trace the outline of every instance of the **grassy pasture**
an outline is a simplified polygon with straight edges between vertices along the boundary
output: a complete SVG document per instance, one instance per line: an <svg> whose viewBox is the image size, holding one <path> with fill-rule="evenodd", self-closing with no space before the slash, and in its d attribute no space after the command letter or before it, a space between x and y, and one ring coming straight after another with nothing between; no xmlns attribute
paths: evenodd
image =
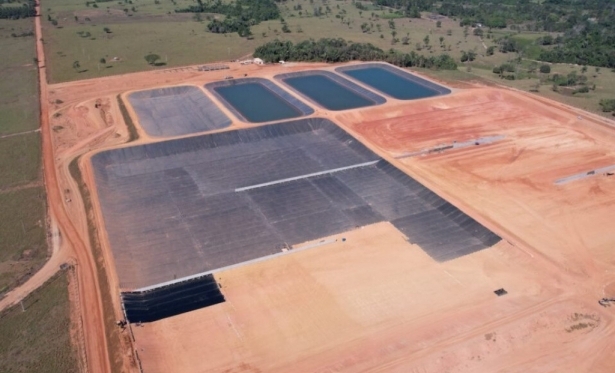
<svg viewBox="0 0 615 373"><path fill-rule="evenodd" d="M38 128L38 96L36 67L34 63L35 51L35 41L34 36L13 37L11 34L19 35L33 31L33 20L0 20L0 48L3 58L0 59L0 99L0 136L34 129Z"/></svg>
<svg viewBox="0 0 615 373"><path fill-rule="evenodd" d="M0 274L0 294L24 282L26 278L36 272L44 263L47 257L46 233L44 217L45 213L45 190L41 187L34 187L10 192L0 193L0 238Z"/></svg>
<svg viewBox="0 0 615 373"><path fill-rule="evenodd" d="M42 186L40 133L20 134L39 128L39 114L37 73L33 58L35 57L35 36L23 36L33 31L33 19L25 20L0 20L0 48L3 57L0 62L0 137L9 136L0 139L0 295L21 283L42 266L47 256L45 221L45 196Z"/></svg>
<svg viewBox="0 0 615 373"><path fill-rule="evenodd" d="M282 23L278 20L264 22L252 27L253 39L240 38L236 33L224 35L207 32L207 18L217 15L201 14L201 22L195 21L195 14L174 13L174 10L193 4L188 0L176 0L176 5L167 0L136 0L98 3L98 8L87 7L81 0L59 0L43 11L43 22L51 82L57 82L84 79L152 69L143 58L150 53L159 54L167 67L235 59L249 54L258 46L275 38L296 42L312 38L337 37L356 42L369 42L385 50L392 48L405 52L415 51L420 54L433 55L447 53L459 60L463 51L475 51L477 55L476 64L493 65L505 62L507 55L485 56L486 47L495 45L493 39L481 39L468 30L467 36L457 20L443 18L438 28L435 20L404 18L386 8L381 10L365 2L366 9L360 10L349 0L324 3L319 1L291 0L279 4L280 11L292 32L282 33ZM332 12L314 17L314 8L320 7L325 13L328 5ZM496 31L495 35L513 34L509 31ZM58 21L57 27L48 21L48 17ZM73 68L74 61L79 61L79 68ZM393 31L398 41L393 43ZM532 33L532 39L541 35ZM107 63L99 63L102 57ZM425 45L426 35L430 41ZM410 40L404 44L404 37Z"/></svg>
<svg viewBox="0 0 615 373"><path fill-rule="evenodd" d="M326 6L316 0L313 5L303 0L286 1L280 4L281 13L292 32L283 34L280 20L268 21L252 27L253 40L239 37L236 33L224 35L209 33L206 28L209 15L203 13L201 22L194 21L194 15L174 13L174 9L184 7L193 3L185 0L177 0L175 6L169 0L159 0L160 4L155 4L155 0L131 0L133 4L118 2L98 3L99 8L86 7L84 2L76 0L60 0L42 11L48 62L52 82L76 80L151 69L143 58L147 53L157 53L168 67L233 59L250 54L258 46L275 38L296 41L326 37L339 37L356 42L369 42L383 49L393 48L406 52L417 50L417 43L422 44L420 53L438 55L444 51L458 58L462 51L476 50L480 55L485 49L479 38L471 34L464 38L463 29L456 21L445 19L439 29L435 21L426 19L388 18L395 14L385 10L359 10L349 0L329 2L330 14L317 17L313 16L313 7ZM430 51L424 45L424 37L429 36ZM59 22L57 27L47 20L48 16ZM371 29L364 33L361 27L366 22ZM392 31L396 32L397 43L392 44ZM411 39L406 46L402 39L407 36ZM302 7L301 16L295 8L298 4ZM73 68L74 61L79 61L79 68ZM391 29L389 20L393 21L395 30ZM98 63L102 57L106 60L105 64ZM137 11L122 11L134 7ZM115 56L120 61L111 62ZM339 14L345 18L335 18Z"/></svg>
<svg viewBox="0 0 615 373"><path fill-rule="evenodd" d="M255 40L250 41L235 34L224 35L205 33L203 24L189 20L181 22L144 22L108 25L113 33L106 35L102 26L78 27L68 27L53 30L51 38L47 38L48 50L54 53L47 53L48 63L51 67L51 80L55 82L77 80L146 70L157 68L148 65L144 58L146 54L154 53L160 55L167 67L234 59L250 54L260 43ZM94 40L81 38L76 32L83 30L89 32L97 38ZM76 69L72 68L74 61L79 61L80 67ZM104 65L99 62L102 57L107 61ZM112 61L116 56L120 61Z"/></svg>
<svg viewBox="0 0 615 373"><path fill-rule="evenodd" d="M40 139L39 133L29 133L31 134L18 135L0 139L0 171L0 190L34 182L40 179L41 158Z"/></svg>
<svg viewBox="0 0 615 373"><path fill-rule="evenodd" d="M13 306L0 314L0 372L23 373L29 372L48 373L69 373L78 372L76 353L71 346L69 330L70 326L68 291L68 283L66 274L62 272L51 279L40 288L28 296L23 302L26 311L23 313L20 305Z"/></svg>

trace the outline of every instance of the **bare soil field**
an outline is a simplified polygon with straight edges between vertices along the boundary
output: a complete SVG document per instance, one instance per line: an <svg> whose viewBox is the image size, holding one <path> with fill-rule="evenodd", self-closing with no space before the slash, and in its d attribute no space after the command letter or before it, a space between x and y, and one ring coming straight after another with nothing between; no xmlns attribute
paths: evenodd
<svg viewBox="0 0 615 373"><path fill-rule="evenodd" d="M333 237L334 243L217 274L217 278L227 299L225 303L134 328L136 342L145 372L290 372L376 371L391 372L495 371L509 366L520 371L561 370L583 355L583 364L589 367L606 357L591 351L608 342L601 337L612 329L612 315L596 306L594 300L571 298L568 280L504 241L492 248L445 263L435 263L416 246L412 245L389 223L380 223ZM503 286L510 293L499 299L492 291ZM562 343L550 348L556 340Z"/></svg>
<svg viewBox="0 0 615 373"><path fill-rule="evenodd" d="M409 102L393 100L379 107L334 113L319 109L312 115L333 120L379 154L504 238L494 247L444 263L435 262L417 246L412 244L389 223L380 223L331 237L335 242L303 250L215 274L227 302L133 328L135 339L133 343L145 372L352 372L356 371L409 372L561 371L610 372L615 350L613 308L601 308L596 301L605 296L615 296L615 276L612 249L615 237L611 222L615 177L598 175L559 186L553 183L559 178L615 164L613 130L587 114L546 99L499 88L474 87L468 84L446 96ZM128 136L115 98L119 94L156 87L186 84L200 85L229 75L269 77L286 72L333 67L320 64L300 64L288 66L242 66L233 63L228 71L197 72L196 68L174 69L52 85L48 86L51 123L66 128L52 133L58 195L68 190L72 197L54 200L63 211L63 225L70 226L68 241L88 247L86 219L67 165L75 156L86 153L82 167L85 182L93 192L94 220L99 224L105 264L115 313L120 314L117 277L101 217L88 159L91 151L121 146ZM493 143L415 156L411 154L435 146L496 135L504 137ZM96 335L103 344L100 319L85 319L86 343L91 346ZM125 371L138 371L129 351L125 350ZM140 136L132 145L154 141L137 125ZM227 130L254 126L235 121ZM499 298L492 291L504 287L509 293ZM122 348L131 348L126 337ZM128 105L133 121L139 122Z"/></svg>
<svg viewBox="0 0 615 373"><path fill-rule="evenodd" d="M566 270L580 274L591 275L600 267L614 265L611 246L615 235L609 223L615 196L612 191L615 178L599 174L561 185L554 184L560 178L615 164L615 152L612 145L615 140L615 132L592 115L564 109L558 104L538 101L520 93L488 88L478 88L444 97L400 105L385 112L372 111L364 114L340 114L337 119L396 159L399 165L433 189L477 211L503 229L511 234L511 239L520 240L555 262L566 266ZM495 135L505 136L498 142L459 149L451 149L422 156L406 156L420 150Z"/></svg>

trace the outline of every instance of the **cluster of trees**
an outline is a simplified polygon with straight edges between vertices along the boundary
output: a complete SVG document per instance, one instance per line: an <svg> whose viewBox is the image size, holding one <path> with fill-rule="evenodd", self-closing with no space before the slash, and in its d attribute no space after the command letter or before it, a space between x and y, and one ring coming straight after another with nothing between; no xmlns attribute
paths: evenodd
<svg viewBox="0 0 615 373"><path fill-rule="evenodd" d="M236 18L229 18L224 19L223 21L216 19L211 20L207 26L207 28L210 32L217 33L224 33L237 32L240 36L244 37L248 37L252 35L250 27L254 24L251 22Z"/></svg>
<svg viewBox="0 0 615 373"><path fill-rule="evenodd" d="M290 61L331 62L345 62L355 60L367 61L376 60L385 61L401 67L418 67L436 69L444 69L455 70L457 65L453 58L446 54L438 56L425 56L419 55L413 51L408 54L393 50L385 51L369 43L350 43L340 38L324 38L317 40L308 40L294 44L289 41L274 40L259 47L254 51L254 56L262 59L267 62Z"/></svg>
<svg viewBox="0 0 615 373"><path fill-rule="evenodd" d="M36 16L35 2L32 0L20 6L10 5L12 6L6 6L0 5L0 19L18 19L32 17Z"/></svg>
<svg viewBox="0 0 615 373"><path fill-rule="evenodd" d="M503 0L495 1L473 0L445 0L438 6L433 5L423 10L433 11L446 16L460 18L462 26L480 24L487 27L496 28L503 28L511 24L533 24L533 29L554 32L563 32L574 27L583 17L595 17L601 15L605 16L610 13L610 0L589 0L585 1L565 0L547 0L540 2L525 0ZM404 0L409 3L413 0Z"/></svg>
<svg viewBox="0 0 615 373"><path fill-rule="evenodd" d="M273 0L237 0L233 3L227 3L220 0L197 0L197 5L193 5L186 8L178 9L175 12L204 13L213 13L225 15L225 19L221 21L214 18L207 26L210 31L216 33L222 33L237 32L242 36L248 36L252 35L250 27L263 21L280 18L279 10L276 4Z"/></svg>
<svg viewBox="0 0 615 373"><path fill-rule="evenodd" d="M515 80L516 76L514 73L516 72L516 68L513 64L509 63L504 63L503 65L497 66L493 68L493 73L498 74L498 75L501 79L514 80Z"/></svg>
<svg viewBox="0 0 615 373"><path fill-rule="evenodd" d="M510 37L507 36L499 40L498 43L499 47L498 48L500 52L504 53L513 52L517 52L519 51L519 47L518 42L514 39Z"/></svg>
<svg viewBox="0 0 615 373"><path fill-rule="evenodd" d="M145 56L144 57L148 64L152 66L156 66L161 58L160 56L156 54L151 53Z"/></svg>
<svg viewBox="0 0 615 373"><path fill-rule="evenodd" d="M599 102L603 112L613 112L614 117L615 115L615 99L604 99Z"/></svg>
<svg viewBox="0 0 615 373"><path fill-rule="evenodd" d="M475 51L471 50L469 51L460 51L462 52L461 59L460 57L461 62L474 61L477 55L477 54Z"/></svg>
<svg viewBox="0 0 615 373"><path fill-rule="evenodd" d="M612 19L599 21L586 19L584 22L574 28L569 30L558 40L561 43L551 49L543 49L539 58L544 61L555 62L573 63L583 65L589 65L615 68L615 23Z"/></svg>
<svg viewBox="0 0 615 373"><path fill-rule="evenodd" d="M522 69L520 65L521 60L517 59L515 63L515 61L504 63L500 65L493 68L493 73L497 74L501 79L514 80L518 78L518 73L522 72L524 75L526 71L531 75L535 74L537 70L544 74L548 74L551 72L551 68L549 65L545 64L538 66L538 64L534 62L526 69Z"/></svg>
<svg viewBox="0 0 615 373"><path fill-rule="evenodd" d="M596 90L595 84L590 84L586 75L587 68L585 67L581 70L582 74L573 71L566 75L558 74L549 75L551 72L551 67L547 64L538 65L538 63L532 62L529 66L523 67L520 63L522 59L517 59L516 62L508 62L494 68L492 72L498 74L500 78L510 80L521 79L527 76L531 76L535 77L538 70L541 74L545 74L541 78L542 82L548 81L552 83L552 90L557 92L561 91L560 87L565 87L565 91L574 94L587 93L591 90ZM539 81L531 91L537 92L541 83Z"/></svg>
<svg viewBox="0 0 615 373"><path fill-rule="evenodd" d="M479 24L491 28L503 28L508 26L518 29L522 27L531 30L564 33L560 37L546 36L538 40L538 44L543 48L539 58L546 62L572 63L615 68L615 25L614 18L615 6L612 0L546 0L542 1L522 0L447 0L440 1L432 0L372 0L373 4L391 7L407 13L411 10L428 11L459 19L461 26L475 26ZM505 52L516 52L519 46L509 39L500 44L500 51Z"/></svg>
<svg viewBox="0 0 615 373"><path fill-rule="evenodd" d="M573 86L579 84L583 84L587 81L587 77L583 75L578 75L576 71L573 71L566 75L558 74L554 74L551 78L552 81L559 86Z"/></svg>

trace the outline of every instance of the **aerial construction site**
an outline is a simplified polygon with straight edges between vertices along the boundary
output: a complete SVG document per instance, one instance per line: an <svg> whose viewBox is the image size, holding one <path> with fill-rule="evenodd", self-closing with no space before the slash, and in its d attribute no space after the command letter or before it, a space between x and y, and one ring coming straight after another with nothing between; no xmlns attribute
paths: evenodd
<svg viewBox="0 0 615 373"><path fill-rule="evenodd" d="M44 103L44 152L51 211L63 234L63 243L75 252L80 289L82 355L92 371L109 371L112 363L128 372L481 372L612 371L615 354L615 315L608 299L615 297L615 231L610 217L615 206L615 129L611 121L546 99L505 88L433 80L383 63L257 65L234 62L212 69L201 66L47 85Z"/></svg>

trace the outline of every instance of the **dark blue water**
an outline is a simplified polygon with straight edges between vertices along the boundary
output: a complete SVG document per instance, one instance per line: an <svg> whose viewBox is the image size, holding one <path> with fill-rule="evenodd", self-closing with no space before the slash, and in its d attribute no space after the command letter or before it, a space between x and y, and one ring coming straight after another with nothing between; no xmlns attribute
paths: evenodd
<svg viewBox="0 0 615 373"><path fill-rule="evenodd" d="M314 74L284 79L284 82L327 109L332 110L342 110L355 108L375 105L375 102L361 95L360 95L327 77L319 74Z"/></svg>
<svg viewBox="0 0 615 373"><path fill-rule="evenodd" d="M258 83L246 83L213 88L219 94L250 122L265 122L298 117L302 115L300 111L289 103L263 85Z"/></svg>
<svg viewBox="0 0 615 373"><path fill-rule="evenodd" d="M415 82L398 74L392 72L384 68L376 67L366 67L368 68L352 69L343 71L343 73L348 75L394 98L404 100L409 100L429 97L441 94L440 92L429 88Z"/></svg>

